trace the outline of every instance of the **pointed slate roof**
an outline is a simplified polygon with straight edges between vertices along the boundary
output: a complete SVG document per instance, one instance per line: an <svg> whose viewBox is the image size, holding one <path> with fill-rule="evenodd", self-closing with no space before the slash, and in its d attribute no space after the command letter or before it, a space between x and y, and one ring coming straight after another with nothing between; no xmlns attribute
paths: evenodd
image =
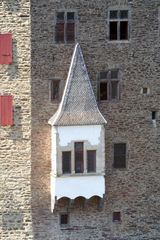
<svg viewBox="0 0 160 240"><path fill-rule="evenodd" d="M94 93L89 78L81 49L79 44L77 43L75 47L68 75L66 84L61 102L57 111L49 121L51 125L63 126L78 125L90 125L105 124L106 121L100 112L98 108Z"/></svg>

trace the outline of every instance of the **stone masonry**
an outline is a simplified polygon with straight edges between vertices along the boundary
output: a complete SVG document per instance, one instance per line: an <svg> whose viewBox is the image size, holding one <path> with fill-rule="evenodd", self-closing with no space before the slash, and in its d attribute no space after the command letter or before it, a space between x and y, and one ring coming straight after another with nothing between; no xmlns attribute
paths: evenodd
<svg viewBox="0 0 160 240"><path fill-rule="evenodd" d="M14 99L14 126L0 127L0 174L1 178L0 185L0 239L5 240L91 240L160 240L160 234L160 129L160 43L160 0L37 0L0 0L0 32L13 32L13 64L0 66L0 94L11 94ZM106 190L103 207L98 210L93 198L83 209L77 200L68 208L64 201L58 203L55 211L51 213L50 188L51 156L51 131L48 121L58 108L58 102L49 102L49 80L54 79L60 79L62 92L64 88L71 59L75 44L55 44L55 17L58 10L69 10L77 12L76 29L76 41L80 43L89 75L96 96L97 93L97 79L100 72L115 68L120 69L121 79L120 100L104 101L98 102L100 110L107 120L106 131L106 168L105 172ZM127 7L129 11L129 41L118 41L114 42L109 41L108 22L108 11L110 7L120 8ZM127 143L127 168L122 170L113 168L113 144L120 141ZM70 224L67 228L61 228L59 214L68 211ZM112 222L112 215L114 211L120 211L122 216L121 223ZM147 87L151 90L147 96L141 93L142 87ZM152 111L156 111L156 125L152 120Z"/></svg>

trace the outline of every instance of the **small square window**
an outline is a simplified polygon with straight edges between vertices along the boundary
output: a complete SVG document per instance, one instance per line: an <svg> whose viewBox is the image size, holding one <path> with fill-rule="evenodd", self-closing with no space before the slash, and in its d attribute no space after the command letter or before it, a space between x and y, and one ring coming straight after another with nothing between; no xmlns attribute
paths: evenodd
<svg viewBox="0 0 160 240"><path fill-rule="evenodd" d="M58 12L57 15L57 20L63 21L64 19L64 12Z"/></svg>
<svg viewBox="0 0 160 240"><path fill-rule="evenodd" d="M65 213L66 214L61 214L60 217L60 225L63 225L64 226L69 224L69 215Z"/></svg>
<svg viewBox="0 0 160 240"><path fill-rule="evenodd" d="M121 212L113 212L113 222L121 222Z"/></svg>
<svg viewBox="0 0 160 240"><path fill-rule="evenodd" d="M75 13L73 12L68 12L67 15L67 20L74 20Z"/></svg>
<svg viewBox="0 0 160 240"><path fill-rule="evenodd" d="M124 10L120 11L120 19L127 19L128 17L128 10Z"/></svg>
<svg viewBox="0 0 160 240"><path fill-rule="evenodd" d="M118 79L118 70L111 70L111 79Z"/></svg>

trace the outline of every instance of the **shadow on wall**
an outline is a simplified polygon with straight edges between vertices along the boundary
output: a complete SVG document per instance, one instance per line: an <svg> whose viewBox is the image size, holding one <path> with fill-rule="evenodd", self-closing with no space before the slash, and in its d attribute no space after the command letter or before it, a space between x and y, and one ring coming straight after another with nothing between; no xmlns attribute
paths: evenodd
<svg viewBox="0 0 160 240"><path fill-rule="evenodd" d="M0 0L2 1L2 5L6 11L10 11L15 12L19 11L21 7L21 0Z"/></svg>
<svg viewBox="0 0 160 240"><path fill-rule="evenodd" d="M10 131L9 136L12 140L21 140L23 138L22 125L21 120L22 122L22 111L21 106L15 106L14 109L14 124Z"/></svg>
<svg viewBox="0 0 160 240"><path fill-rule="evenodd" d="M18 65L19 64L18 61L17 47L17 43L16 39L13 39L13 63L15 64L12 64L8 65L7 71L8 77L9 75L9 80L19 79L17 78L19 78L19 74Z"/></svg>

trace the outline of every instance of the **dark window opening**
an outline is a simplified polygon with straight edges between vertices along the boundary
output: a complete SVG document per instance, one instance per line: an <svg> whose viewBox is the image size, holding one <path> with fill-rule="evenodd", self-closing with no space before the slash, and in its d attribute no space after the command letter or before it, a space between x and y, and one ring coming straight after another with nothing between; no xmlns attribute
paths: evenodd
<svg viewBox="0 0 160 240"><path fill-rule="evenodd" d="M57 15L57 21L55 29L55 41L58 43L67 43L74 42L75 40L75 13L73 12L58 12Z"/></svg>
<svg viewBox="0 0 160 240"><path fill-rule="evenodd" d="M71 151L64 151L66 152L62 152L62 170L63 174L67 173L71 173Z"/></svg>
<svg viewBox="0 0 160 240"><path fill-rule="evenodd" d="M83 151L83 142L76 142L75 145L75 173L83 173L84 169L83 162L83 154L84 156Z"/></svg>
<svg viewBox="0 0 160 240"><path fill-rule="evenodd" d="M87 171L90 172L96 172L96 150L88 150L87 153Z"/></svg>
<svg viewBox="0 0 160 240"><path fill-rule="evenodd" d="M63 225L68 225L69 223L69 218L68 214L61 214L60 217L60 224Z"/></svg>
<svg viewBox="0 0 160 240"><path fill-rule="evenodd" d="M112 40L128 40L128 10L111 10L109 16L109 39Z"/></svg>
<svg viewBox="0 0 160 240"><path fill-rule="evenodd" d="M111 70L111 79L118 79L118 70Z"/></svg>
<svg viewBox="0 0 160 240"><path fill-rule="evenodd" d="M156 111L152 111L152 120L156 120Z"/></svg>
<svg viewBox="0 0 160 240"><path fill-rule="evenodd" d="M110 22L110 40L117 40L118 37L117 32L117 22Z"/></svg>
<svg viewBox="0 0 160 240"><path fill-rule="evenodd" d="M128 22L126 21L122 21L124 22L120 22L120 40L127 40L128 38Z"/></svg>
<svg viewBox="0 0 160 240"><path fill-rule="evenodd" d="M59 96L60 86L60 81L58 80L51 80L50 83L50 99L51 101L58 100L59 100Z"/></svg>
<svg viewBox="0 0 160 240"><path fill-rule="evenodd" d="M107 82L100 82L100 100L107 100L107 84L108 86Z"/></svg>
<svg viewBox="0 0 160 240"><path fill-rule="evenodd" d="M126 144L124 143L118 143L114 144L114 168L126 168Z"/></svg>
<svg viewBox="0 0 160 240"><path fill-rule="evenodd" d="M143 94L147 94L148 92L148 88L144 87L143 90Z"/></svg>
<svg viewBox="0 0 160 240"><path fill-rule="evenodd" d="M121 220L121 212L113 212L113 222L120 222Z"/></svg>

